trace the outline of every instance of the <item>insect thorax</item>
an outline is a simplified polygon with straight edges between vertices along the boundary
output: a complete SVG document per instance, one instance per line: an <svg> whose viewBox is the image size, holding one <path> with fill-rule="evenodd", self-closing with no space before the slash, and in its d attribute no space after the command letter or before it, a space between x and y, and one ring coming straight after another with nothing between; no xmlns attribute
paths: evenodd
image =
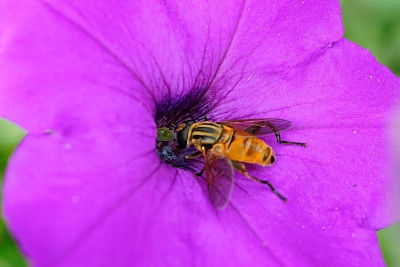
<svg viewBox="0 0 400 267"><path fill-rule="evenodd" d="M220 124L216 123L208 122L199 122L194 125L190 134L192 142L197 143L201 145L212 145L218 142L223 130L223 128Z"/></svg>

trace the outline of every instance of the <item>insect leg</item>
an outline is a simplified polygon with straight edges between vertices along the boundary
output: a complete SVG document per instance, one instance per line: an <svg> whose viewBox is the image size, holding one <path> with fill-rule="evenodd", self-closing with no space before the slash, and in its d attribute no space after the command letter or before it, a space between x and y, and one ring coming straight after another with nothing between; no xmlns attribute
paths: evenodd
<svg viewBox="0 0 400 267"><path fill-rule="evenodd" d="M185 159L190 159L201 156L202 155L203 155L202 151L198 151L196 152L192 153L194 154L187 155L186 154ZM196 178L197 177L201 176L204 172L204 167L200 172L195 174Z"/></svg>
<svg viewBox="0 0 400 267"><path fill-rule="evenodd" d="M206 151L204 146L202 146L201 149L202 150L195 153L193 154L200 153L200 155L203 155L206 160ZM204 172L205 171L205 167L203 167L203 168L200 172L195 174L196 177L200 177Z"/></svg>
<svg viewBox="0 0 400 267"><path fill-rule="evenodd" d="M271 183L265 180L261 180L257 178L250 175L243 164L237 161L232 161L232 166L238 171L247 177L255 181L265 184L267 184L270 188L279 198L285 202L288 200L278 192Z"/></svg>
<svg viewBox="0 0 400 267"><path fill-rule="evenodd" d="M266 126L270 128L275 134L277 139L277 142L281 144L288 144L299 145L305 147L306 147L306 143L294 142L292 142L281 140L279 131L278 130L273 124L267 121L263 121L265 122L260 122L253 125L246 129L245 130L246 132L251 134L253 135L257 135L257 134L262 127Z"/></svg>
<svg viewBox="0 0 400 267"><path fill-rule="evenodd" d="M186 154L185 159L190 159L201 156L202 154L203 156L203 152L202 151L199 151L195 152L193 154L187 155ZM195 174L196 177L198 177L202 175L204 173L205 169L204 167L200 172Z"/></svg>
<svg viewBox="0 0 400 267"><path fill-rule="evenodd" d="M196 177L200 177L204 172L205 170L204 166L203 168L200 172L195 174Z"/></svg>
<svg viewBox="0 0 400 267"><path fill-rule="evenodd" d="M201 156L202 154L202 152L201 151L197 151L197 152L192 153L194 154L187 155L183 158L187 159L190 159Z"/></svg>
<svg viewBox="0 0 400 267"><path fill-rule="evenodd" d="M281 144L290 144L303 146L304 148L306 147L306 143L295 142L291 142L282 140L281 141L280 134L279 132L275 132L276 138L277 138L277 142Z"/></svg>

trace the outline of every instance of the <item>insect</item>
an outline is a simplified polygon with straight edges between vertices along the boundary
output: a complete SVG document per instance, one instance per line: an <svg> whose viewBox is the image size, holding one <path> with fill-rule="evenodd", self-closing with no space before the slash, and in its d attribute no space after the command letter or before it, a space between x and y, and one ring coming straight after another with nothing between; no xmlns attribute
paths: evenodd
<svg viewBox="0 0 400 267"><path fill-rule="evenodd" d="M299 145L305 147L306 143L283 141L280 137L280 132L291 128L292 124L286 120L273 118L263 119L236 120L217 122L206 121L198 122L191 120L187 121L178 126L176 131L178 144L182 148L193 146L199 151L185 157L185 159L189 159L203 155L205 162L205 167L195 176L201 176L205 170L207 183L211 201L217 209L224 209L228 203L230 198L234 183L234 169L251 179L258 182L268 185L273 192L282 200L286 203L286 198L279 193L270 182L251 176L247 171L244 163L258 164L262 166L267 166L272 165L275 161L275 157L271 147L256 136L275 134L278 143L285 144Z"/></svg>

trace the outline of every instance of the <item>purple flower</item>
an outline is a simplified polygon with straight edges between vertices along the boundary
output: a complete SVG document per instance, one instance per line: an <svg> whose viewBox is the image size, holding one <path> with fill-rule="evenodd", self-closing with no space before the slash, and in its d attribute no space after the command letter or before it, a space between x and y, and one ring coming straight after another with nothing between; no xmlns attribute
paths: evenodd
<svg viewBox="0 0 400 267"><path fill-rule="evenodd" d="M389 168L389 137L395 129L387 125L399 95L400 82L387 68L376 62L369 52L343 38L339 2L331 1L222 2L154 1L22 1L3 1L1 6L0 71L0 116L10 119L26 129L28 134L9 162L4 189L3 207L8 226L28 259L36 266L167 266L190 265L196 266L349 265L384 265L375 231L399 220L399 183ZM281 134L283 139L307 143L307 148L279 145L273 136L264 139L276 152L276 163L271 167L249 166L249 171L256 177L270 181L288 200L285 204L265 186L237 174L230 204L222 211L216 210L210 202L204 178L194 178L191 162L183 162L179 168L162 162L155 149L157 127L170 126L188 119L201 119L205 114L213 121L247 118L282 118L292 122L295 128Z"/></svg>

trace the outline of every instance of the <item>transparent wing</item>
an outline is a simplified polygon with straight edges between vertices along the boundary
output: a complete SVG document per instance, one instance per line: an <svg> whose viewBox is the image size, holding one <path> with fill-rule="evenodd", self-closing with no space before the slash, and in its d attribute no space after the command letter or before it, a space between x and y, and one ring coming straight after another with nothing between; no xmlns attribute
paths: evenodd
<svg viewBox="0 0 400 267"><path fill-rule="evenodd" d="M292 127L292 122L282 119L272 118L266 118L262 119L257 119L235 120L218 122L232 128L236 128L244 131L252 135L257 136L261 136L273 134L287 130Z"/></svg>
<svg viewBox="0 0 400 267"><path fill-rule="evenodd" d="M222 157L216 157L213 153L208 150L204 151L205 165L205 170L206 174L209 193L211 201L215 207L222 210L226 207L229 202L232 191L234 184L234 170L231 164L230 159Z"/></svg>

